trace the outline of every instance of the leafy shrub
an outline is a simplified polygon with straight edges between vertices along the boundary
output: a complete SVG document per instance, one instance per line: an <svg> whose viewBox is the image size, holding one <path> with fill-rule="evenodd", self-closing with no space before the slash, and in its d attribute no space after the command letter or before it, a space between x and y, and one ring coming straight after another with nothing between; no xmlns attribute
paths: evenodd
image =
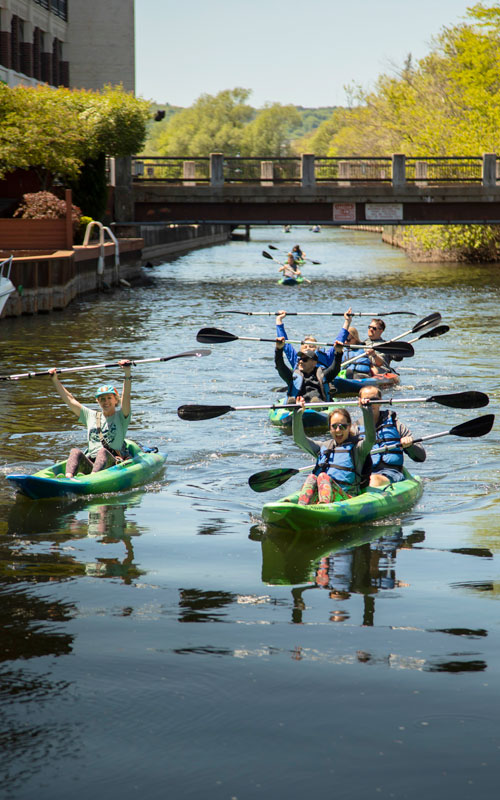
<svg viewBox="0 0 500 800"><path fill-rule="evenodd" d="M58 198L50 192L46 191L23 194L23 202L14 213L13 217L20 217L26 219L49 219L64 218L66 215L66 205L65 201ZM75 233L78 230L82 213L78 206L72 205L72 213L73 229Z"/></svg>

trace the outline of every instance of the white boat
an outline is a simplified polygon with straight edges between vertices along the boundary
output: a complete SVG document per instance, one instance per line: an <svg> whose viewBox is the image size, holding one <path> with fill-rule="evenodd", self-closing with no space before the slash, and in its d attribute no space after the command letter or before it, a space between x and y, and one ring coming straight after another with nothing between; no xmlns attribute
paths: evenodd
<svg viewBox="0 0 500 800"><path fill-rule="evenodd" d="M13 259L13 255L0 263L0 316L4 308L10 294L15 291L15 287L10 279L10 275Z"/></svg>

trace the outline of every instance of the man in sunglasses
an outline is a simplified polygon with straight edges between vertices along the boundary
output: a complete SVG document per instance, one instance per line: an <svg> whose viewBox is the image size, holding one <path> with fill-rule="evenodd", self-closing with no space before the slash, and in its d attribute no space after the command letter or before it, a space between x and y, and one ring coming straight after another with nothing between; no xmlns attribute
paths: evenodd
<svg viewBox="0 0 500 800"><path fill-rule="evenodd" d="M319 365L318 353L313 350L303 348L297 354L297 366L293 370L285 364L283 356L285 345L285 338L280 336L276 339L275 360L275 366L280 376L287 386L288 397L287 402L294 402L295 398L300 396L305 398L306 402L314 402L329 401L331 397L331 390L329 384L340 371L343 349L340 342L336 343L334 350L334 362L329 366L325 368Z"/></svg>
<svg viewBox="0 0 500 800"><path fill-rule="evenodd" d="M397 417L395 412L390 409L381 409L378 403L369 404L372 409L376 435L375 449L385 446L394 448L385 453L371 453L372 465L372 472L370 478L370 486L382 489L390 483L404 480L403 463L405 454L418 463L426 460L426 452L421 444L415 444L410 430ZM360 389L359 398L364 401L368 400L372 401L381 400L382 396L379 388L375 386L367 386ZM364 435L364 428L360 427L360 435Z"/></svg>

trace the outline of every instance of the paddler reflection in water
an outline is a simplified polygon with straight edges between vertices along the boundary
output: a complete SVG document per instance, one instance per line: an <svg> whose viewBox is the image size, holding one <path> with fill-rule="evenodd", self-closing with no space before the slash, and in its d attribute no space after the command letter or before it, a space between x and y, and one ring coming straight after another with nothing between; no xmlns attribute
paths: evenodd
<svg viewBox="0 0 500 800"><path fill-rule="evenodd" d="M316 458L316 464L312 474L308 475L301 491L298 504L307 505L313 502L328 503L355 495L367 484L370 464L368 459L370 451L375 442L375 429L373 411L367 399L360 398L359 403L362 409L364 428L364 439L359 436L357 428L353 426L349 412L344 408L337 408L329 414L329 428L332 438L324 443L308 438L305 434L302 421L304 398L300 397L296 401L303 407L293 414L293 435L295 443L302 449Z"/></svg>
<svg viewBox="0 0 500 800"><path fill-rule="evenodd" d="M381 410L379 404L373 404L372 406L376 437L375 449L385 446L396 446L386 453L372 454L372 473L370 479L370 486L377 488L383 488L390 483L404 480L403 463L405 452L413 461L422 462L426 460L426 452L421 444L414 444L410 430L398 420L395 412L390 409ZM360 401L381 400L382 396L379 388L375 386L362 387L359 393ZM363 435L362 427L359 432Z"/></svg>
<svg viewBox="0 0 500 800"><path fill-rule="evenodd" d="M99 471L111 466L127 457L125 438L130 421L131 409L130 399L131 389L131 361L123 359L118 362L125 374L121 398L116 388L111 385L104 385L98 388L95 395L101 410L96 411L81 404L73 396L60 382L55 368L49 370L55 388L61 398L77 418L79 423L87 427L88 446L85 452L76 447L71 450L66 465L66 478L73 478L78 471L86 474Z"/></svg>

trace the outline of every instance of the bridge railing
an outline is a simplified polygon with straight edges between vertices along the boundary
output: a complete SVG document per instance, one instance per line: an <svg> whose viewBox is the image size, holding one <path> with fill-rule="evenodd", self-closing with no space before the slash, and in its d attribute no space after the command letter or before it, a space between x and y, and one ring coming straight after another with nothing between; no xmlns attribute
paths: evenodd
<svg viewBox="0 0 500 800"><path fill-rule="evenodd" d="M327 157L304 154L299 157L262 158L258 157L226 157L220 153L213 153L208 157L132 156L132 177L133 181L180 184L185 186L208 185L219 187L229 184L257 184L263 186L290 184L312 187L317 184L328 184L342 186L370 184L391 184L394 188L407 184L436 186L456 183L496 186L499 178L496 155L439 157L431 156L410 157L400 154L384 157Z"/></svg>

